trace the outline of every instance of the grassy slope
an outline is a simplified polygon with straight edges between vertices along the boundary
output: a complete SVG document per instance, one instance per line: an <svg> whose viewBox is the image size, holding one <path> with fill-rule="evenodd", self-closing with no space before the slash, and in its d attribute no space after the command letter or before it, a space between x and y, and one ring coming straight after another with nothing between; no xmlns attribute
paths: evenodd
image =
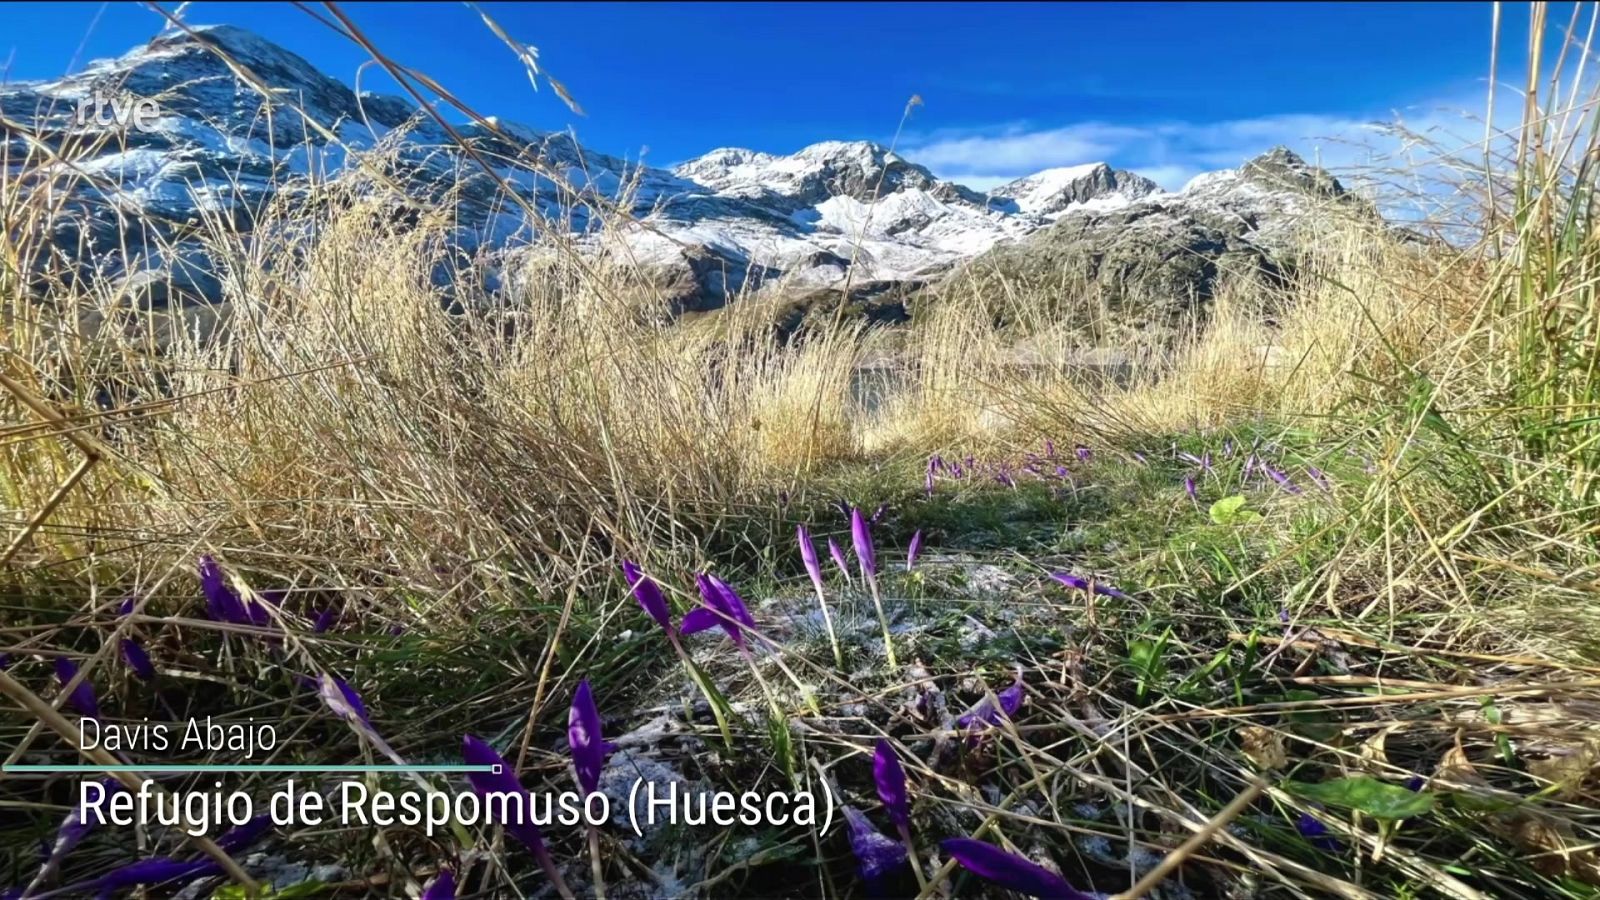
<svg viewBox="0 0 1600 900"><path fill-rule="evenodd" d="M448 315L428 278L443 221L392 231L349 183L334 183L319 238L226 247L239 314L222 340L152 350L135 315L121 334L81 332L78 305L110 306L112 296L54 288L59 317L5 280L11 386L76 418L39 425L39 410L8 407L0 485L15 515L49 511L7 568L0 641L18 685L54 697L50 659L76 658L113 716L232 714L280 721L284 761L352 762L375 752L296 678L333 672L361 691L377 731L406 759L456 762L463 732L492 740L536 789L566 789L565 709L580 676L592 680L609 736L627 734L608 778L640 772L731 789L829 783L886 828L869 780L872 741L891 738L913 780L915 845L931 870L940 838L973 833L1049 862L1080 887L1121 891L1263 776L1265 791L1185 856L1161 889L1169 896L1595 896L1595 737L1594 302L1587 172L1562 145L1582 128L1547 137L1506 162L1519 176L1472 252L1447 252L1356 229L1311 249L1302 280L1280 296L1240 284L1217 300L1206 329L1129 385L1090 385L1066 370L1015 371L1008 349L1022 335L1045 356L1078 343L1029 296L950 297L894 339L902 388L871 417L851 413L850 373L884 338L841 326L797 347L772 347L758 303L689 330L663 325L633 287L560 256L508 306L467 283ZM629 836L621 826L605 833L611 891L860 895L843 833L741 826ZM435 835L403 829L280 831L265 846L282 858L343 866L330 880L398 892L450 864L486 894L545 885L531 857L485 833ZM748 660L713 631L684 640L705 680L697 685L625 591L615 565L637 558L685 612L698 603L689 572L718 571L752 603L765 640ZM836 500L887 510L875 529L899 669L887 666L872 601L823 560L842 664L838 664L792 540L796 523L850 544ZM5 780L0 881L27 882L72 786ZM272 641L206 619L192 570L198 553L216 553L240 588L287 591ZM1027 698L1014 720L976 740L948 731L952 719L1021 674ZM134 854L126 833L100 833L65 861L65 878L89 877ZM19 184L3 183L12 274L43 211ZM0 717L7 758L33 758L61 747L32 717ZM551 828L552 851L580 892L591 884L582 834ZM161 670L153 687L131 678L117 652L126 636L142 641ZM1053 570L1098 576L1128 594L1089 601L1047 578ZM963 462L968 475L922 486L931 454ZM1323 822L1339 848L1319 847L1295 828L1302 814ZM899 571L906 543L920 529L928 540L916 569ZM101 458L51 506L87 448ZM1430 806L1395 823L1371 813L1406 802ZM704 694L727 698L728 747ZM1210 515L1211 503L1234 495L1248 514ZM1287 474L1298 494L1263 474L1252 455ZM327 635L308 627L329 606L341 614ZM1008 333L989 327L995 303L1010 307ZM131 591L144 618L115 615ZM1212 457L1207 472L1176 454Z"/></svg>

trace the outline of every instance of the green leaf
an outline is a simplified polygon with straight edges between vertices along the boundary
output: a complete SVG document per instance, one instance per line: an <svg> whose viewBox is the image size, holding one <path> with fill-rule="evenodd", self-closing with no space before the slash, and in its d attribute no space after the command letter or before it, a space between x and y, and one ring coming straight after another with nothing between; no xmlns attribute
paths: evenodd
<svg viewBox="0 0 1600 900"><path fill-rule="evenodd" d="M1283 784L1288 793L1333 807L1355 810L1379 819L1403 819L1427 813L1434 807L1434 795L1424 792L1414 792L1402 786L1390 784L1367 776L1351 776L1318 783L1288 781Z"/></svg>
<svg viewBox="0 0 1600 900"><path fill-rule="evenodd" d="M1221 498L1213 503L1209 509L1209 516L1212 522L1221 525L1229 525L1240 524L1257 521L1262 517L1258 512L1243 508L1247 498L1237 494Z"/></svg>

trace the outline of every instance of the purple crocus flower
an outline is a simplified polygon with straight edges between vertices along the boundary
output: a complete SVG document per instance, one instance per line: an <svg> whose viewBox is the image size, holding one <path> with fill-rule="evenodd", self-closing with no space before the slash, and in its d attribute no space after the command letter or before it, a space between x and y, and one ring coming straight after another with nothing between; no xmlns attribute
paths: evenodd
<svg viewBox="0 0 1600 900"><path fill-rule="evenodd" d="M863 879L870 884L876 882L904 865L907 859L907 850L900 843L877 831L864 814L852 807L844 806L843 810L848 829L848 839Z"/></svg>
<svg viewBox="0 0 1600 900"><path fill-rule="evenodd" d="M957 719L956 726L961 729L967 729L979 723L984 723L997 726L1001 724L1003 714L1006 719L1013 719L1021 707L1025 696L1025 686L1019 674L1011 686L1000 692L996 697L1000 706L997 710L986 695L968 712Z"/></svg>
<svg viewBox="0 0 1600 900"><path fill-rule="evenodd" d="M343 679L330 674L324 674L319 680L319 695L326 705L337 715L355 724L371 727L369 715L359 694Z"/></svg>
<svg viewBox="0 0 1600 900"><path fill-rule="evenodd" d="M1044 443L1045 453L1045 457L1051 459L1055 458L1056 449L1053 440L1046 439Z"/></svg>
<svg viewBox="0 0 1600 900"><path fill-rule="evenodd" d="M13 663L12 656L8 653L0 653L0 671L4 671L10 668Z"/></svg>
<svg viewBox="0 0 1600 900"><path fill-rule="evenodd" d="M1080 445L1075 448L1075 455L1080 462L1088 462L1092 457L1092 451L1085 446Z"/></svg>
<svg viewBox="0 0 1600 900"><path fill-rule="evenodd" d="M209 615L215 620L232 624L250 624L251 620L237 592L228 584L220 567L213 557L206 555L199 558L198 569L202 592L206 601Z"/></svg>
<svg viewBox="0 0 1600 900"><path fill-rule="evenodd" d="M1223 447L1222 454L1224 458L1232 458L1234 451L1234 443L1232 438L1225 440Z"/></svg>
<svg viewBox="0 0 1600 900"><path fill-rule="evenodd" d="M1004 468L994 476L997 483L1008 488L1015 488L1016 483L1013 477Z"/></svg>
<svg viewBox="0 0 1600 900"><path fill-rule="evenodd" d="M877 525L885 515L888 509L887 503L881 503L880 505L868 519L870 525Z"/></svg>
<svg viewBox="0 0 1600 900"><path fill-rule="evenodd" d="M862 568L864 577L870 578L875 576L877 572L874 549L870 529L870 521L857 509L851 508L851 527L853 547Z"/></svg>
<svg viewBox="0 0 1600 900"><path fill-rule="evenodd" d="M931 498L935 492L935 475L934 471L931 467L925 472L924 483L924 492L925 496Z"/></svg>
<svg viewBox="0 0 1600 900"><path fill-rule="evenodd" d="M887 740L879 739L876 744L873 761L873 776L878 795L883 804L890 819L899 829L909 828L910 816L910 806L905 773L892 747Z"/></svg>
<svg viewBox="0 0 1600 900"><path fill-rule="evenodd" d="M1049 577L1071 589L1087 591L1092 590L1094 594L1114 597L1122 599L1129 599L1126 594L1103 582L1089 580L1067 572L1052 572Z"/></svg>
<svg viewBox="0 0 1600 900"><path fill-rule="evenodd" d="M1269 465L1263 463L1262 468L1272 480L1285 490L1292 494L1298 494L1302 492L1300 488L1292 482L1284 472L1280 471Z"/></svg>
<svg viewBox="0 0 1600 900"><path fill-rule="evenodd" d="M829 552L836 565L848 581L850 577L848 562L842 550L835 539L830 537L828 541Z"/></svg>
<svg viewBox="0 0 1600 900"><path fill-rule="evenodd" d="M1177 458L1197 466L1202 466L1202 459L1186 451L1180 451Z"/></svg>
<svg viewBox="0 0 1600 900"><path fill-rule="evenodd" d="M1331 486L1329 480L1323 472L1317 467L1308 467L1306 470L1308 476L1322 491L1331 491Z"/></svg>
<svg viewBox="0 0 1600 900"><path fill-rule="evenodd" d="M658 585L641 571L632 561L624 560L621 565L627 584L640 606L669 634L674 630L669 606Z"/></svg>
<svg viewBox="0 0 1600 900"><path fill-rule="evenodd" d="M252 846L274 826L270 814L264 813L252 818L245 823L232 828L217 837L215 841L216 845L225 852L234 853Z"/></svg>
<svg viewBox="0 0 1600 900"><path fill-rule="evenodd" d="M906 564L906 571L911 572L921 548L923 540L923 532L919 529L914 534L908 546Z"/></svg>
<svg viewBox="0 0 1600 900"><path fill-rule="evenodd" d="M1241 482L1246 482L1250 479L1258 461L1256 455L1252 453L1246 459L1242 469L1241 478Z"/></svg>
<svg viewBox="0 0 1600 900"><path fill-rule="evenodd" d="M45 876L56 869L60 862L94 829L94 821L81 816L82 809L75 805L63 820L49 849L47 857L40 870L41 876ZM124 788L120 781L112 777L106 777L99 782L107 797L122 792Z"/></svg>
<svg viewBox="0 0 1600 900"><path fill-rule="evenodd" d="M120 890L138 886L171 883L183 883L220 874L224 871L217 863L209 859L202 859L181 861L170 857L155 857L119 867L103 875L93 883L103 896L109 896Z"/></svg>
<svg viewBox="0 0 1600 900"><path fill-rule="evenodd" d="M470 765L487 765L497 767L497 772L471 772L467 777L474 792L484 798L502 793L519 799L513 804L508 804L508 821L500 824L537 856L545 852L541 832L533 822L531 798L521 784L511 766L487 743L470 734L463 737L463 759Z"/></svg>
<svg viewBox="0 0 1600 900"><path fill-rule="evenodd" d="M420 900L455 900L456 894L455 882L451 870L442 868L422 893Z"/></svg>
<svg viewBox="0 0 1600 900"><path fill-rule="evenodd" d="M696 581L704 606L690 612L683 617L680 631L687 636L717 626L722 627L735 644L742 648L746 646L742 628L754 628L754 622L740 598L732 589L714 575L704 573L696 575Z"/></svg>
<svg viewBox="0 0 1600 900"><path fill-rule="evenodd" d="M119 649L122 657L129 668L140 680L147 682L153 681L156 675L156 671L147 652L134 638L126 637L119 640ZM136 595L130 595L123 600L119 607L119 616L126 616L132 613L137 599Z"/></svg>
<svg viewBox="0 0 1600 900"><path fill-rule="evenodd" d="M607 755L614 750L615 746L604 740L601 733L602 722L586 677L580 683L575 691L569 714L568 738L578 782L587 796L597 791Z"/></svg>
<svg viewBox="0 0 1600 900"><path fill-rule="evenodd" d="M1302 813L1296 822L1296 828L1300 835L1308 840L1316 848L1325 852L1337 852L1342 848L1339 841L1329 833L1327 826L1309 813Z"/></svg>
<svg viewBox="0 0 1600 900"><path fill-rule="evenodd" d="M100 713L94 688L88 680L84 678L68 695L67 704L81 715L93 719L99 719ZM57 657L54 661L54 668L58 679L64 689L78 674L78 666L66 657Z"/></svg>
<svg viewBox="0 0 1600 900"><path fill-rule="evenodd" d="M991 844L968 838L953 838L940 843L943 851L965 868L982 878L1006 889L1029 896L1054 900L1093 900L1093 895L1078 891L1061 876L1019 855L1009 853Z"/></svg>
<svg viewBox="0 0 1600 900"><path fill-rule="evenodd" d="M132 672L141 680L147 682L153 681L156 676L156 670L148 654L138 642L130 638L123 638L118 642L122 657Z"/></svg>
<svg viewBox="0 0 1600 900"><path fill-rule="evenodd" d="M336 622L338 618L338 612L334 607L330 606L321 610L316 616L313 622L313 633L320 634L327 633Z"/></svg>
<svg viewBox="0 0 1600 900"><path fill-rule="evenodd" d="M819 560L810 533L804 524L797 526L797 540L805 569L816 590L821 594L824 590L824 584Z"/></svg>
<svg viewBox="0 0 1600 900"><path fill-rule="evenodd" d="M1191 500L1197 499L1197 486L1193 475L1186 475L1183 484L1186 493Z"/></svg>

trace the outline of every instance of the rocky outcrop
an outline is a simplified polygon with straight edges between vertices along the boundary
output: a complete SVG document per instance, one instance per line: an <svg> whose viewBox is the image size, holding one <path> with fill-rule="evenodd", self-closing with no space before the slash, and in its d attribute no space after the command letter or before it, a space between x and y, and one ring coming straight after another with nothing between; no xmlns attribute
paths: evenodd
<svg viewBox="0 0 1600 900"><path fill-rule="evenodd" d="M1162 191L1154 181L1131 172L1113 169L1104 162L1079 166L1048 169L1013 181L991 191L991 196L1001 202L996 205L1010 211L1055 219L1073 210L1107 210L1123 207L1136 200Z"/></svg>
<svg viewBox="0 0 1600 900"><path fill-rule="evenodd" d="M1072 284L1143 324L1157 324L1193 313L1212 297L1223 277L1234 276L1280 280L1292 267L1305 240L1343 215L1374 218L1373 208L1346 191L1333 177L1280 146L1237 168L1199 176L1177 193L1154 192L1110 208L1084 204L1061 213L1052 226L981 257L969 267L968 273L1055 285Z"/></svg>

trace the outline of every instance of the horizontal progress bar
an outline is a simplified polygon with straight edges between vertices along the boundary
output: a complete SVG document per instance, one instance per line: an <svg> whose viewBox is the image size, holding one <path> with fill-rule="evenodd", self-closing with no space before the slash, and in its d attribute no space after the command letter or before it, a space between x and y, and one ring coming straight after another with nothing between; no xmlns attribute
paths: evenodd
<svg viewBox="0 0 1600 900"><path fill-rule="evenodd" d="M13 764L2 767L7 774L102 773L130 772L135 773L326 773L334 774L399 772L476 773L500 774L500 766L496 765L331 765L321 766L264 764L260 765L196 764L103 765L87 764Z"/></svg>

